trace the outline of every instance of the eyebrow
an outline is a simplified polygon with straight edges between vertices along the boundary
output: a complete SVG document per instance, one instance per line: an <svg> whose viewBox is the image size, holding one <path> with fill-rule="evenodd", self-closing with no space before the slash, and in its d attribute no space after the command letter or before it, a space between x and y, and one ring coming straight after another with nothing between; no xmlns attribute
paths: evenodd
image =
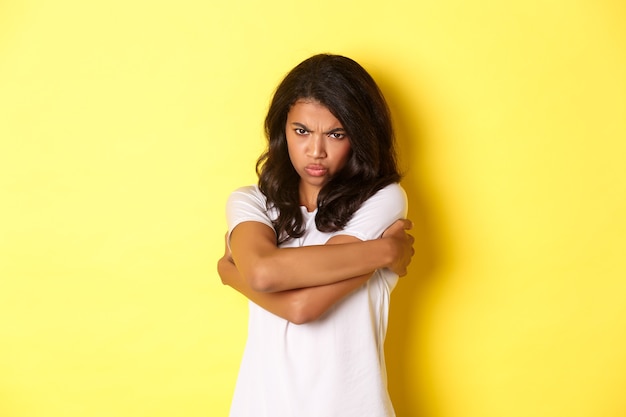
<svg viewBox="0 0 626 417"><path fill-rule="evenodd" d="M342 127L338 127L326 132L322 132L325 134L330 134L339 132L346 133L346 130ZM299 122L292 122L291 124L292 126L301 128L307 131L311 132L311 130L305 125Z"/></svg>

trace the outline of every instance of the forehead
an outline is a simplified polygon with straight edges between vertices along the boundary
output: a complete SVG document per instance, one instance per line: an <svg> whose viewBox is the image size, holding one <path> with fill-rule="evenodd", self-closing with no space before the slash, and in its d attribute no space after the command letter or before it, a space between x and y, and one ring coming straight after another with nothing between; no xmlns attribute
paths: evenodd
<svg viewBox="0 0 626 417"><path fill-rule="evenodd" d="M318 101L309 99L300 99L295 102L290 109L287 116L287 121L291 123L293 122L329 125L335 125L332 127L340 127L341 123L332 113L327 107Z"/></svg>

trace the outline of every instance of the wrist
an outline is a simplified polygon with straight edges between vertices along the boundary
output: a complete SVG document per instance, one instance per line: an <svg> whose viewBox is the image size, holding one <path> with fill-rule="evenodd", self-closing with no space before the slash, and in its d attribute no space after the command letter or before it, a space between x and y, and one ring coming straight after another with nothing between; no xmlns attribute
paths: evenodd
<svg viewBox="0 0 626 417"><path fill-rule="evenodd" d="M393 239L384 237L375 241L380 245L376 248L376 252L379 256L380 266L377 268L390 268L393 264L395 260L396 254L396 248L393 243Z"/></svg>

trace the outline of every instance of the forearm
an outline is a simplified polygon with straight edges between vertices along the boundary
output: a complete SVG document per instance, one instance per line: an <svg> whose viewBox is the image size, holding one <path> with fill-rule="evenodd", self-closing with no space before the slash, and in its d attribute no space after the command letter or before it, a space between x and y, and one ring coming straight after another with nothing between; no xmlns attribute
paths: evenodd
<svg viewBox="0 0 626 417"><path fill-rule="evenodd" d="M334 240L336 244L318 245L293 248L279 248L275 246L273 231L261 228L257 225L244 223L237 227L231 235L231 242L233 257L240 273L246 278L254 290L264 292L275 292L331 284L362 275L371 274L374 270L387 267L397 256L398 246L390 239L377 239L363 242L353 237L345 236L337 236L330 239L328 243Z"/></svg>
<svg viewBox="0 0 626 417"><path fill-rule="evenodd" d="M278 249L274 256L267 259L267 267L271 274L276 272L284 276L285 272L289 271L289 280L284 279L273 282L266 291L279 291L331 284L354 277L366 274L370 274L377 269L387 267L392 259L390 247L382 239L328 245L306 246L302 247Z"/></svg>
<svg viewBox="0 0 626 417"><path fill-rule="evenodd" d="M248 282L239 272L233 263L224 257L218 261L218 271L223 283L230 286L264 309L295 324L300 324L312 321L317 319L336 303L366 282L370 274L343 280L334 284L275 292L263 292L255 291Z"/></svg>

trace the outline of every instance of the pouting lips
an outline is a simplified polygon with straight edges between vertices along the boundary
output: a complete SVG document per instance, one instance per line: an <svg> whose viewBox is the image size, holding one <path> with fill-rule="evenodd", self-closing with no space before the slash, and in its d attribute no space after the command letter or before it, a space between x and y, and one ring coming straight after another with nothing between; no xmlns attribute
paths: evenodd
<svg viewBox="0 0 626 417"><path fill-rule="evenodd" d="M309 175L314 176L322 176L326 174L327 173L327 169L320 165L313 164L305 166L305 170Z"/></svg>

